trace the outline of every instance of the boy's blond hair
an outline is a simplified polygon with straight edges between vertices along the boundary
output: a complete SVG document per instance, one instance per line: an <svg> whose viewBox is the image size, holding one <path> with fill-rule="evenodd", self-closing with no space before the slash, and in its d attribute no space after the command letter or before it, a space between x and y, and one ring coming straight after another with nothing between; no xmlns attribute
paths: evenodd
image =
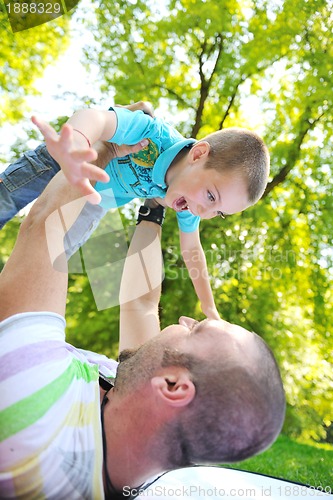
<svg viewBox="0 0 333 500"><path fill-rule="evenodd" d="M262 139L255 133L249 130L241 128L228 128L210 134L203 139L210 144L210 151L204 168L212 168L222 172L228 172L237 174L246 179L247 185L249 202L254 204L260 199L263 194L267 184L270 162L268 149Z"/></svg>

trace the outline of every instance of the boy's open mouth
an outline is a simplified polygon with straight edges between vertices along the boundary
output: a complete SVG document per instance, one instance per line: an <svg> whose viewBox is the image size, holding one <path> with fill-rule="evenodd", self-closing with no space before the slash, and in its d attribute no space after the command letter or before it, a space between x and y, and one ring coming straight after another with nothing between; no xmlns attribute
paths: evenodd
<svg viewBox="0 0 333 500"><path fill-rule="evenodd" d="M172 207L175 211L179 212L180 211L188 210L188 205L186 199L183 197L181 197L179 198L173 202Z"/></svg>

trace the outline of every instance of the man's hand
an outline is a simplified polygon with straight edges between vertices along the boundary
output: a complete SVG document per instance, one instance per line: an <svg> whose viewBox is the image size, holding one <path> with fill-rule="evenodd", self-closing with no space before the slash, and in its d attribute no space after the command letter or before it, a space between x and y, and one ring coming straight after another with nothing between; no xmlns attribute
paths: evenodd
<svg viewBox="0 0 333 500"><path fill-rule="evenodd" d="M153 118L154 118L154 110L152 104L148 102L142 101L138 101L138 102L128 105L116 105L113 107L119 107L129 109L129 110L134 112L135 111L140 110L147 114Z"/></svg>
<svg viewBox="0 0 333 500"><path fill-rule="evenodd" d="M115 158L119 157L121 158L133 153L136 153L148 145L149 141L145 139L134 145L129 146L124 144L122 145L118 145L114 143L108 142L102 142L103 148L107 149L107 152L108 162ZM100 153L99 154L100 157Z"/></svg>

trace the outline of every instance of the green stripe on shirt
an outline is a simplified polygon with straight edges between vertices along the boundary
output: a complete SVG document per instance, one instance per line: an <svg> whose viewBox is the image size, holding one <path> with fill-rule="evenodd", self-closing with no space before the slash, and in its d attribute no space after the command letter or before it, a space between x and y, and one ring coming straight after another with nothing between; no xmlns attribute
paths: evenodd
<svg viewBox="0 0 333 500"><path fill-rule="evenodd" d="M5 409L0 412L0 442L32 425L40 419L65 393L71 384L74 378L83 380L86 382L90 382L98 380L98 367L89 365L74 358L66 370L58 377L41 389ZM11 390L15 392L15 386Z"/></svg>

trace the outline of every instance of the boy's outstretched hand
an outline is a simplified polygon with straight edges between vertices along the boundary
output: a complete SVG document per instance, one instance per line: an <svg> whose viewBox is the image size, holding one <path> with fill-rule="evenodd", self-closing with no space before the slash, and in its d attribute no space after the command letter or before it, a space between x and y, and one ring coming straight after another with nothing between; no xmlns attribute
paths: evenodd
<svg viewBox="0 0 333 500"><path fill-rule="evenodd" d="M91 163L93 161L97 159L97 153L95 149L89 145L85 137L79 134L73 134L73 127L69 124L64 124L59 135L52 126L45 121L41 120L36 117L32 117L32 121L39 129L44 137L49 154L57 161L69 183L79 189L83 196L89 196L89 202L93 204L97 204L101 201L101 196L94 188L90 181L97 182L108 182L109 178L108 174L101 168ZM122 146L113 145L114 156L125 156L131 153L136 153L148 144L148 140L143 140L133 146L122 145Z"/></svg>
<svg viewBox="0 0 333 500"><path fill-rule="evenodd" d="M32 121L39 129L44 137L49 154L57 161L69 183L77 187L83 195L90 195L89 202L99 204L101 197L95 190L89 180L96 181L107 182L109 178L108 174L102 169L90 163L97 159L97 152L92 148L88 144L82 136L84 142L79 146L77 141L73 138L73 130L72 126L68 124L64 124L59 135L53 127L46 122L35 117L32 117Z"/></svg>

